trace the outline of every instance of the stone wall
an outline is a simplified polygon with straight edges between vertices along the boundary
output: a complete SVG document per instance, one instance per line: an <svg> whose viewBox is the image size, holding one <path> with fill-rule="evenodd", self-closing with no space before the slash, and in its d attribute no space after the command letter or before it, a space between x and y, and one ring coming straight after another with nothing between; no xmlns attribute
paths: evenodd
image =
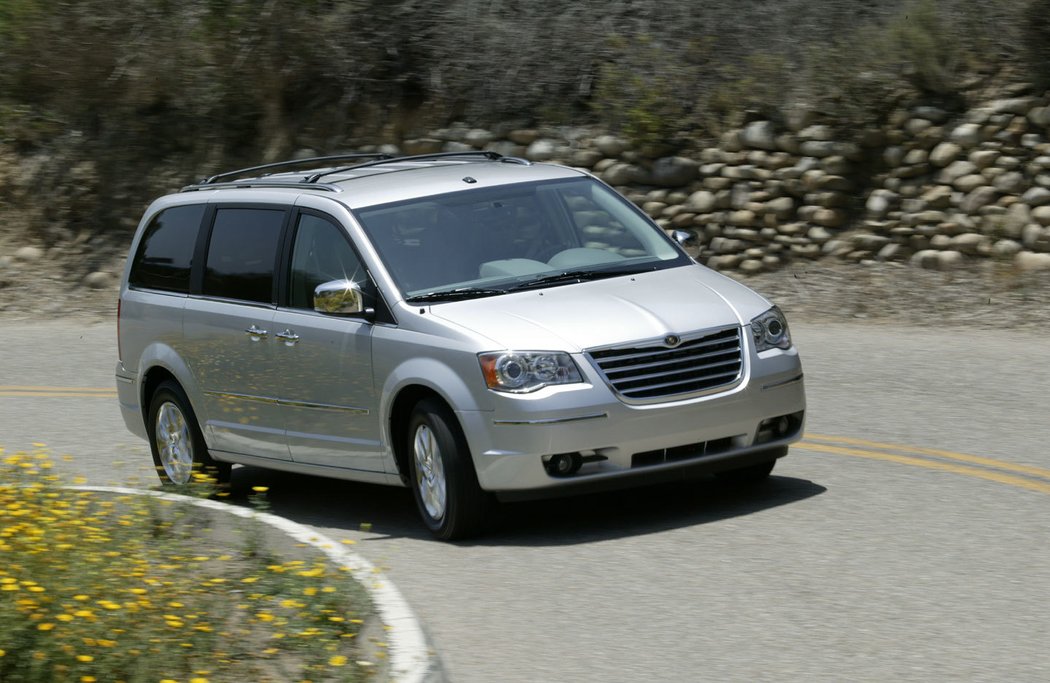
<svg viewBox="0 0 1050 683"><path fill-rule="evenodd" d="M784 112L779 121L753 120L722 135L716 146L681 150L631 147L624 139L595 130L578 128L485 130L454 126L388 149L407 154L484 149L537 161L550 161L587 169L625 194L666 229L693 231L698 259L717 269L754 273L773 270L792 260L805 259L908 261L922 268L949 270L976 259L1010 259L1022 270L1050 269L1050 95L1020 96L992 100L958 113L924 105L895 111L884 126L845 134L819 122L807 111Z"/></svg>

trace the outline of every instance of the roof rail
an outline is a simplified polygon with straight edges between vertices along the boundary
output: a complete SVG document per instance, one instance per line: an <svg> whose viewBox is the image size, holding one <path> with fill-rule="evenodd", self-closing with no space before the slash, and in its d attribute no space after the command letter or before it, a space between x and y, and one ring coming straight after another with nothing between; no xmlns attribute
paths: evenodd
<svg viewBox="0 0 1050 683"><path fill-rule="evenodd" d="M391 155L383 153L352 153L348 154L313 157L289 160L248 167L211 176L202 180L198 185L208 185L216 183L220 180L251 172L260 171L320 162L347 161L347 160L373 158L379 161L393 159ZM313 180L308 182L317 182Z"/></svg>
<svg viewBox="0 0 1050 683"><path fill-rule="evenodd" d="M186 192L210 190L254 188L263 188L300 189L323 190L333 192L342 192L342 188L337 185L328 183L310 183L301 181L252 180L212 183L204 183L192 184L181 188L180 192Z"/></svg>
<svg viewBox="0 0 1050 683"><path fill-rule="evenodd" d="M505 157L497 152L484 150L471 150L469 151L454 151L396 157L389 156L369 162L329 170L314 174L306 178L306 182L315 182L322 177L332 174L391 163L419 161L445 158L468 157L474 157L479 156L492 161L509 161L514 158L513 163L529 163L512 157Z"/></svg>

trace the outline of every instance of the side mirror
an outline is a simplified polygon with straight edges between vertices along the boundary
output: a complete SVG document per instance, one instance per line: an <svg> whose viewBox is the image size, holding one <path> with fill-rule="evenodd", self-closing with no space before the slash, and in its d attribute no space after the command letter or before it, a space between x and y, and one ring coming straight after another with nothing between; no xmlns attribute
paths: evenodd
<svg viewBox="0 0 1050 683"><path fill-rule="evenodd" d="M365 307L361 285L351 280L343 279L322 283L315 288L313 300L315 311L323 314L349 316L363 314L367 316L373 311Z"/></svg>
<svg viewBox="0 0 1050 683"><path fill-rule="evenodd" d="M696 237L694 232L682 230L674 230L672 235L676 242L683 247L695 242Z"/></svg>

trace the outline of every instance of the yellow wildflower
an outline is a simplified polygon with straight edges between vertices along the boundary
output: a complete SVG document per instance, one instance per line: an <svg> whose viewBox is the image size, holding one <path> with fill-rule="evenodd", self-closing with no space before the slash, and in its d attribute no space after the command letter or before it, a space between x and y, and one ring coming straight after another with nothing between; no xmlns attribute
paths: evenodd
<svg viewBox="0 0 1050 683"><path fill-rule="evenodd" d="M335 667L340 667L345 665L348 660L346 656L340 655L336 655L331 657L329 661L329 665Z"/></svg>

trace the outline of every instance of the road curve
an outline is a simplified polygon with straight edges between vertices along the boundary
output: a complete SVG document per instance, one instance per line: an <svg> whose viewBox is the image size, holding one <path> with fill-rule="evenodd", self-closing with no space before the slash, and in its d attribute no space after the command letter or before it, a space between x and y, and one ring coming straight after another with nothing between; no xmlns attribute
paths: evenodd
<svg viewBox="0 0 1050 683"><path fill-rule="evenodd" d="M613 494L504 506L492 534L471 544L432 543L420 529L407 491L237 468L234 489L268 484L272 511L338 538L355 538L359 552L387 573L421 617L452 681L929 680L1050 680L1050 614L1050 450L1046 445L1050 407L1050 344L1035 334L863 324L808 326L797 322L792 329L803 353L810 404L807 436L765 484L751 490L726 489L711 479ZM153 485L147 446L124 431L112 393L113 327L74 321L5 324L6 351L0 354L0 444L11 450L45 442L60 456L61 469L95 484Z"/></svg>

